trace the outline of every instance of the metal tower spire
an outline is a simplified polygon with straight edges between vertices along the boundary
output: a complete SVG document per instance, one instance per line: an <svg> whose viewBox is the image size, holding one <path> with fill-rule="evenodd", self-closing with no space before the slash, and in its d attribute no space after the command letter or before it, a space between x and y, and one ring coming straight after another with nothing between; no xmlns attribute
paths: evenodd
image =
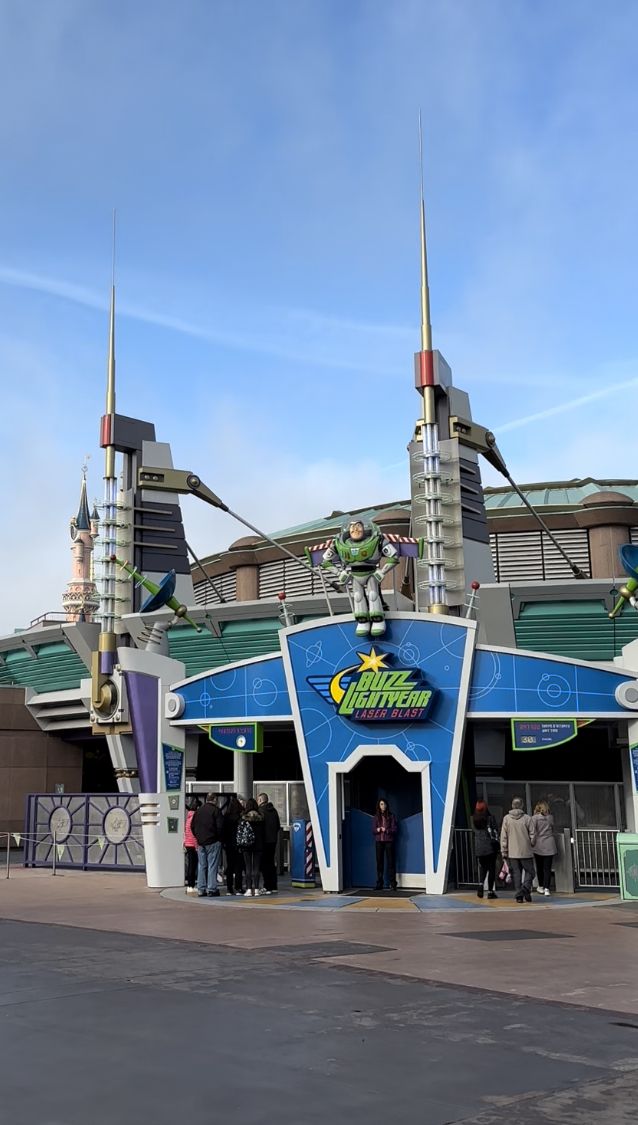
<svg viewBox="0 0 638 1125"><path fill-rule="evenodd" d="M117 485L114 432L116 400L115 389L115 252L116 214L114 209L113 214L112 259L106 397L106 409L101 425L100 445L105 449L104 490L104 510L102 522L102 554L101 627L97 665L92 672L92 704L99 714L109 707L112 694L108 679L113 671L116 652L115 624L116 616L116 571L113 557L116 553Z"/></svg>
<svg viewBox="0 0 638 1125"><path fill-rule="evenodd" d="M421 348L424 352L432 350L432 334L430 316L430 305L427 260L423 167L423 146L421 113L419 109L419 145L420 167L420 242L421 264Z"/></svg>
<svg viewBox="0 0 638 1125"><path fill-rule="evenodd" d="M423 171L423 148L421 111L419 111L420 203L420 258L421 274L420 283L421 349L416 358L417 385L421 391L423 403L423 424L422 428L423 464L428 581L428 612L447 613L447 603L444 560L444 542L441 500L440 452L438 426L436 416L435 381L428 276Z"/></svg>

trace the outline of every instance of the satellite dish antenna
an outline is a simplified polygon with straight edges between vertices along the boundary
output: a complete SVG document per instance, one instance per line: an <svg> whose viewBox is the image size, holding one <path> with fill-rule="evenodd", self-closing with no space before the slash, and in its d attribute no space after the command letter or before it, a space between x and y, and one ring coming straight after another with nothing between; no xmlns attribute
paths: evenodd
<svg viewBox="0 0 638 1125"><path fill-rule="evenodd" d="M627 582L619 590L620 597L613 609L609 614L609 618L615 618L627 600L636 608L636 599L635 595L638 588L638 545L626 544L619 548L619 558L624 571L629 576Z"/></svg>

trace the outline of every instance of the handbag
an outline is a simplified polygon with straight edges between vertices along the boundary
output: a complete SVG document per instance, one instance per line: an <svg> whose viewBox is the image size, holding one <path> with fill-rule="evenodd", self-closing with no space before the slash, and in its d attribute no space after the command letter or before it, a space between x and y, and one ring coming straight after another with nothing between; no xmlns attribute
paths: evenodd
<svg viewBox="0 0 638 1125"><path fill-rule="evenodd" d="M512 882L512 876L507 861L503 860L502 866L498 876L499 881L503 882L506 885L510 885Z"/></svg>

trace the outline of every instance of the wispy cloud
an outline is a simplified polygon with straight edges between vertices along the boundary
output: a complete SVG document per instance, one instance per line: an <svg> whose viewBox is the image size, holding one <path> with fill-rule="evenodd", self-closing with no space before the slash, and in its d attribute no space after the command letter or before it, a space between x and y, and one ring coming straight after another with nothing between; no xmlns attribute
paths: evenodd
<svg viewBox="0 0 638 1125"><path fill-rule="evenodd" d="M542 410L497 426L499 434L518 429L555 416L572 412L599 400L606 399L621 392L638 386L638 377L602 387L585 395L578 396Z"/></svg>

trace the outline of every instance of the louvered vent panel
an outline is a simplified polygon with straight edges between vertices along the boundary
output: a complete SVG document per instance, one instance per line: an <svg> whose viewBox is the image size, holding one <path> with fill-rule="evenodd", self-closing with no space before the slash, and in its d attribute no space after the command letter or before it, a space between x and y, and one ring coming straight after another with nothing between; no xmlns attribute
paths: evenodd
<svg viewBox="0 0 638 1125"><path fill-rule="evenodd" d="M280 592L285 591L285 571L284 560L280 559L269 563L262 564L259 568L259 598L266 598L275 596Z"/></svg>
<svg viewBox="0 0 638 1125"><path fill-rule="evenodd" d="M292 562L292 560L285 559L285 592L288 597L297 597L311 595L313 592L313 573L299 565Z"/></svg>
<svg viewBox="0 0 638 1125"><path fill-rule="evenodd" d="M235 572L230 572L213 578L212 580L215 586L221 593L225 602L231 602L236 600L236 576ZM195 603L202 606L209 605L220 604L221 599L215 594L210 584L202 580L194 583Z"/></svg>
<svg viewBox="0 0 638 1125"><path fill-rule="evenodd" d="M575 529L560 530L554 533L556 540L569 556L572 561L582 570L586 577L590 577L590 567L588 533L586 529ZM547 535L543 534L543 553L544 579L565 579L573 577L571 569Z"/></svg>
<svg viewBox="0 0 638 1125"><path fill-rule="evenodd" d="M319 591L321 587L319 578L310 571L288 558L261 565L259 571L259 598L265 598L276 597L280 592L284 592L288 597L298 597L310 595Z"/></svg>
<svg viewBox="0 0 638 1125"><path fill-rule="evenodd" d="M541 532L523 532L522 533L502 534L496 536L497 575L500 582L543 580L543 565L541 547Z"/></svg>

